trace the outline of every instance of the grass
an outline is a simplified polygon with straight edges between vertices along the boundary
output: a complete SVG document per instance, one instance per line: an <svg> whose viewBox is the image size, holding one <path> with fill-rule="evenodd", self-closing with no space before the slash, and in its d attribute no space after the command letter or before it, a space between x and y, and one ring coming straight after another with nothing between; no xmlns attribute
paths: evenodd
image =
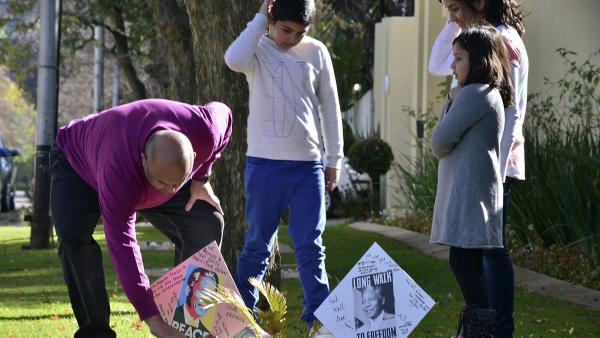
<svg viewBox="0 0 600 338"><path fill-rule="evenodd" d="M29 227L0 227L0 337L71 337L76 329L76 323L73 317L55 249L28 251L21 250L21 246L29 240ZM374 241L378 242L438 303L413 333L412 337L447 337L452 336L462 301L460 293L447 264L404 247L391 240L375 234L354 230L344 226L327 228L324 241L327 248L327 267L333 289ZM518 290L516 305L517 337L600 337L600 312L574 305L566 302L529 293ZM95 235L105 254L105 270L112 311L111 322L119 337L151 337L146 326L138 321L138 317L116 282L114 270L110 266L101 229ZM298 280L283 280L282 289L288 300L289 310L288 320L290 325L285 337L305 337L304 323L300 322L302 294ZM155 252L143 251L146 267L169 267L173 255L169 252ZM138 231L139 240L162 239L162 235L152 228L143 228ZM280 233L280 241L291 244L285 225ZM283 254L283 263L294 263L293 255Z"/></svg>
<svg viewBox="0 0 600 338"><path fill-rule="evenodd" d="M29 227L0 227L0 337L72 337L77 327L76 320L73 316L56 249L38 250L22 250L21 246L29 242ZM134 309L130 304L116 280L116 276L108 258L102 228L98 227L94 235L95 239L100 243L104 254L104 265L107 289L111 303L111 324L119 337L152 337L147 327L140 322ZM150 266L168 266L172 260L171 254L151 252L144 252L144 258ZM138 238L147 240L161 236L152 228L148 233L144 229L138 232Z"/></svg>
<svg viewBox="0 0 600 338"><path fill-rule="evenodd" d="M455 334L458 313L462 305L462 297L447 263L424 255L414 250L405 247L392 240L376 234L351 229L346 226L329 227L325 233L325 241L327 257L326 264L328 273L331 277L330 284L333 289L371 245L375 241L433 298L437 301L437 304L418 326L411 337L449 337ZM574 305L570 303L519 290L517 290L515 319L517 328L514 337L600 337L600 312ZM300 284L295 280L284 280L283 288L287 293L290 317L295 323L301 314L302 292L298 290ZM301 337L302 324L294 323L288 337ZM280 240L291 245L290 239L286 236L287 229L283 226L280 235ZM294 263L293 254L282 255L282 263Z"/></svg>

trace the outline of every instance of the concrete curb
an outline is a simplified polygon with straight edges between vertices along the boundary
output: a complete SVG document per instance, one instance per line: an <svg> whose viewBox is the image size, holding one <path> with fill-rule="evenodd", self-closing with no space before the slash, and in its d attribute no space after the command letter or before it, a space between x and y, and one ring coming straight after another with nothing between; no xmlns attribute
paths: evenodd
<svg viewBox="0 0 600 338"><path fill-rule="evenodd" d="M547 276L546 275L513 265L515 274L515 283L517 287L525 290L547 296L564 300L576 304L600 310L600 291L595 290ZM407 246L414 248L428 256L447 261L450 247L429 243L429 236L424 234L413 232L405 229L363 222L357 222L349 225L351 228L366 231L373 232L393 239Z"/></svg>

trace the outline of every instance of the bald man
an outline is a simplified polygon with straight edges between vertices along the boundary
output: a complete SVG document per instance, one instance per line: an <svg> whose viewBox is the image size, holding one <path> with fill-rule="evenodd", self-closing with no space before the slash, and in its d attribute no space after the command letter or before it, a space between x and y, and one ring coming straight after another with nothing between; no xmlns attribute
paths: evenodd
<svg viewBox="0 0 600 338"><path fill-rule="evenodd" d="M221 242L224 224L221 206L208 181L212 165L226 146L231 135L232 117L230 109L222 103L213 102L200 106L159 99L147 99L123 105L73 121L59 130L55 145L50 154L51 192L51 207L53 219L60 242L59 254L73 310L79 326L74 337L116 337L109 323L110 308L105 285L100 248L92 236L100 215L103 219L103 227L110 257L124 292L152 333L159 337L181 337L179 333L162 321L153 299L137 241L135 229L136 212L140 213L175 244L174 264L178 264L212 241Z"/></svg>

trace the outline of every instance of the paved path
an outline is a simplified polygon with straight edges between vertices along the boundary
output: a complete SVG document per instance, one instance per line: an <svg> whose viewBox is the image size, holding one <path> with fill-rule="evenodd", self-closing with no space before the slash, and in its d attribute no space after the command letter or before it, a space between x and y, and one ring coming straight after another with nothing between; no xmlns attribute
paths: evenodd
<svg viewBox="0 0 600 338"><path fill-rule="evenodd" d="M515 282L516 286L522 289L544 295L557 298L595 309L600 309L600 291L587 288L544 275L518 266L514 266L515 274ZM449 248L445 246L429 243L429 236L422 234L395 227L362 222L358 222L348 225L352 228L367 231L374 232L395 240L403 244L416 249L429 256L442 260L448 260Z"/></svg>
<svg viewBox="0 0 600 338"><path fill-rule="evenodd" d="M17 190L15 193L15 205L16 209L29 208L33 205L32 204L28 196L27 196L25 191L21 190Z"/></svg>

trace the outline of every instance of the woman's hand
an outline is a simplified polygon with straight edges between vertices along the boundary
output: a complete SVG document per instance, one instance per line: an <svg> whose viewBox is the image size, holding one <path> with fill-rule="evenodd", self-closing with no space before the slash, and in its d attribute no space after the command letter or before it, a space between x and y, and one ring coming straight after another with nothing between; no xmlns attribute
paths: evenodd
<svg viewBox="0 0 600 338"><path fill-rule="evenodd" d="M517 137L511 148L508 159L508 164L511 165L516 165L519 161L523 161L520 155L520 153L516 151L517 148L522 145L525 141L523 137Z"/></svg>
<svg viewBox="0 0 600 338"><path fill-rule="evenodd" d="M460 86L456 86L449 91L448 95L448 99L451 101L453 101L462 87Z"/></svg>

